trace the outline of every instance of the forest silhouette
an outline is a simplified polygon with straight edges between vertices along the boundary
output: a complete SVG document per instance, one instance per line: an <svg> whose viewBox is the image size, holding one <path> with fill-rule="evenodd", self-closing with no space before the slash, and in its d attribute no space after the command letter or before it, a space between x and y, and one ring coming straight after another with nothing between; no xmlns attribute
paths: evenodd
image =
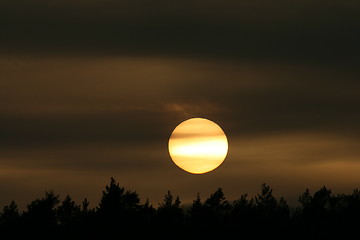
<svg viewBox="0 0 360 240"><path fill-rule="evenodd" d="M238 238L249 237L271 237L299 239L308 238L350 237L358 234L357 230L360 223L360 191L356 188L352 194L332 194L331 190L324 186L313 194L307 189L298 197L299 207L290 208L283 196L278 199L273 196L273 191L269 185L262 184L259 193L252 197L245 194L240 195L238 199L231 201L226 199L223 190L219 188L203 201L199 193L190 205L182 205L179 196L173 196L169 190L162 201L156 208L147 200L141 203L138 193L121 187L113 177L102 193L100 202L96 207L90 208L86 198L78 205L68 194L63 200L52 191L46 191L44 196L29 203L24 211L20 212L15 200L3 207L0 217L0 230L3 236L7 235L13 238L34 236L47 238L82 237L98 238L109 237L115 234L135 238L140 236L168 238L172 235L178 237L217 237L229 236Z"/></svg>

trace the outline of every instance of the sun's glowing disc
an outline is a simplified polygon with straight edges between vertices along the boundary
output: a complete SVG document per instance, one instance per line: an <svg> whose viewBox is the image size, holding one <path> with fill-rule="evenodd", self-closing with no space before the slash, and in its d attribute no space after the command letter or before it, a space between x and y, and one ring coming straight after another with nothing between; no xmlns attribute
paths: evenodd
<svg viewBox="0 0 360 240"><path fill-rule="evenodd" d="M168 145L170 155L173 161L177 166L186 171L191 173L198 174L206 173L215 169L224 161L228 151L228 143L227 138L223 130L215 123L209 120L202 118L192 118L181 123L175 128L170 137Z"/></svg>

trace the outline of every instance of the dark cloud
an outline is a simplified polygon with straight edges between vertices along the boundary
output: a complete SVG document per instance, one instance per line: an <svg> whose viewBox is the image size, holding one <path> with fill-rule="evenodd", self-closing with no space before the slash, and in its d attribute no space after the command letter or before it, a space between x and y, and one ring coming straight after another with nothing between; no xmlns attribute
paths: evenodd
<svg viewBox="0 0 360 240"><path fill-rule="evenodd" d="M194 108L189 103L196 102L201 105L201 99L207 99L222 110L206 114L227 123L223 125L230 127L228 131L242 135L269 132L321 130L342 134L357 136L359 132L359 114L357 110L360 101L356 89L360 88L357 81L358 71L351 68L345 69L324 68L311 65L296 65L284 63L280 64L269 63L264 65L260 63L249 64L241 62L236 62L237 66L220 65L204 67L199 66L198 73L208 72L199 77L195 73L193 78L187 82L180 83L181 94L181 101L185 102L184 107L189 111ZM194 115L199 111L193 110Z"/></svg>
<svg viewBox="0 0 360 240"><path fill-rule="evenodd" d="M294 61L340 61L355 61L359 53L359 35L357 30L360 20L358 13L360 6L356 1L291 1L270 1L266 2L250 1L141 1L60 1L50 2L44 1L2 1L1 5L2 51L9 53L22 53L26 52L45 54L49 52L116 55L120 54L135 55L181 55L243 58L288 59Z"/></svg>
<svg viewBox="0 0 360 240"><path fill-rule="evenodd" d="M159 59L94 59L87 59L85 64L81 59L34 60L30 63L19 60L14 68L2 67L2 74L5 79L2 83L2 111L0 118L3 133L0 138L2 145L13 144L67 144L75 142L144 142L166 138L177 123L189 117L206 117L218 122L229 132L236 135L276 132L309 130L314 129L349 135L359 134L359 114L357 110L360 100L357 91L360 85L357 81L359 74L352 68L345 69L319 68L309 65L303 65L229 61L222 63L211 61Z"/></svg>
<svg viewBox="0 0 360 240"><path fill-rule="evenodd" d="M164 125L164 117L156 112L142 111L123 111L116 114L84 114L76 116L63 116L59 115L51 116L3 116L0 121L2 126L2 135L0 140L1 146L12 145L44 145L63 144L67 145L79 142L86 143L110 143L114 142L125 145L130 143L151 141L166 138L165 132L169 130L169 126Z"/></svg>

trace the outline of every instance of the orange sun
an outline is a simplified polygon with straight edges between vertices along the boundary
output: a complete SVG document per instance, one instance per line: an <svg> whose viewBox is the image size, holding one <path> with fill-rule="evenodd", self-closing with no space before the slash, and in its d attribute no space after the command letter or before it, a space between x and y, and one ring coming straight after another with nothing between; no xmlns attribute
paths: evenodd
<svg viewBox="0 0 360 240"><path fill-rule="evenodd" d="M215 123L209 120L202 118L192 118L181 123L175 128L170 137L168 146L170 155L173 161L177 166L186 171L191 173L198 174L206 173L215 169L224 161L228 151L228 143L227 138L223 130Z"/></svg>

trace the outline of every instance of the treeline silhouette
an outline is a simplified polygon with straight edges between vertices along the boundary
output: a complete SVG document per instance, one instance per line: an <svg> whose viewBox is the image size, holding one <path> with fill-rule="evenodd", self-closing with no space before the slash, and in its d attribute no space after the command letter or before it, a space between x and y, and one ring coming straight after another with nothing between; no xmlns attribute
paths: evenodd
<svg viewBox="0 0 360 240"><path fill-rule="evenodd" d="M202 200L199 193L190 205L182 205L179 196L173 196L170 191L166 193L162 202L155 208L148 200L142 204L137 192L127 190L119 185L114 178L110 178L110 184L106 186L99 204L94 208L90 208L87 198L78 205L68 194L63 200L52 191L45 192L45 196L34 200L28 204L26 210L20 212L17 205L14 201L3 207L0 217L0 231L3 236L10 234L12 238L35 236L50 238L79 237L102 238L116 234L123 237L128 236L134 238L141 236L170 238L174 236L179 237L184 236L201 237L228 236L240 238L245 237L262 237L297 238L348 237L357 235L360 224L360 191L356 188L352 194L341 194L333 195L330 189L323 187L313 194L307 189L298 198L299 206L291 209L283 197L278 199L273 196L273 190L267 184L261 184L261 192L250 198L247 194L240 195L236 201L228 201L220 187L206 199Z"/></svg>

